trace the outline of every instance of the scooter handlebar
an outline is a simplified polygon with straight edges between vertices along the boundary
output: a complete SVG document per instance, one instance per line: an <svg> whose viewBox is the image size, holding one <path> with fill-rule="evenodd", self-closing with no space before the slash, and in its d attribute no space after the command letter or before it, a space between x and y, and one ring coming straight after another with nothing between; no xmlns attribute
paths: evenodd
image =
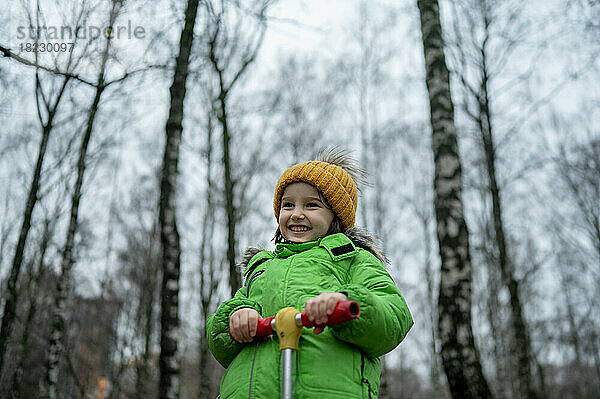
<svg viewBox="0 0 600 399"><path fill-rule="evenodd" d="M341 323L360 317L360 310L358 304L354 301L340 301L336 305L332 314L328 316L327 322L320 325L325 325L327 326ZM255 338L264 338L274 333L274 321L275 317L259 318L257 325L257 330ZM310 321L304 309L297 317L296 320L299 325L309 328L319 326L314 321Z"/></svg>
<svg viewBox="0 0 600 399"><path fill-rule="evenodd" d="M327 317L327 322L320 325L328 325L326 326L337 324L351 320L360 317L360 310L358 304L354 301L340 301L336 305L332 314ZM320 326L313 321L310 321L306 314L306 310L303 310L300 316L301 318L302 325L309 328L318 326Z"/></svg>
<svg viewBox="0 0 600 399"><path fill-rule="evenodd" d="M255 338L265 338L269 336L274 333L273 326L275 317L270 317L266 318L262 318L258 320L256 333Z"/></svg>

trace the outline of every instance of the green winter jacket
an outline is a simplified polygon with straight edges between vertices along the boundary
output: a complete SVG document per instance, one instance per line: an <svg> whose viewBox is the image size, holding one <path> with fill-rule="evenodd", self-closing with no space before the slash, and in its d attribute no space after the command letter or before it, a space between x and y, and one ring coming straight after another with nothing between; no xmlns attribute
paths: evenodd
<svg viewBox="0 0 600 399"><path fill-rule="evenodd" d="M323 292L343 292L360 306L360 318L328 328L318 336L306 328L301 335L296 367L295 398L377 398L380 377L380 356L392 350L401 342L413 324L409 310L401 294L383 264L383 256L375 257L379 254L372 239L355 228L343 233L333 234L312 242L297 244L278 244L273 252L263 251L253 254L245 269L245 284L232 299L225 301L208 320L206 328L209 348L217 360L227 369L220 386L220 399L241 398L280 399L280 353L277 338L273 336L266 342L243 344L231 339L228 332L229 318L234 311L246 307L255 308L262 317L274 316L280 309L290 306L302 310L306 301Z"/></svg>

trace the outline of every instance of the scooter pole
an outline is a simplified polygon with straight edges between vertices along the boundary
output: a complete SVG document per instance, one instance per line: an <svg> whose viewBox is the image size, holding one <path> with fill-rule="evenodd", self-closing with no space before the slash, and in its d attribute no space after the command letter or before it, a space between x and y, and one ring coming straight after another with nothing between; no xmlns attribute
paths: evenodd
<svg viewBox="0 0 600 399"><path fill-rule="evenodd" d="M284 308L279 311L275 317L275 330L279 339L281 355L281 399L292 399L295 385L294 377L295 373L294 367L297 353L300 336L303 328L301 323L297 324L296 317L301 314L296 308Z"/></svg>
<svg viewBox="0 0 600 399"><path fill-rule="evenodd" d="M314 322L309 320L305 312L300 313L296 308L284 308L279 311L276 316L259 320L256 337L258 338L265 337L276 331L280 343L281 359L281 399L292 399L295 385L294 375L296 374L294 369L300 337L303 327L314 327L319 325ZM328 316L328 321L323 325L332 325L351 320L360 316L360 311L357 303L353 301L342 301L337 304L332 314Z"/></svg>
<svg viewBox="0 0 600 399"><path fill-rule="evenodd" d="M327 326L352 320L360 316L360 310L358 304L353 301L340 301L335 307L333 313L329 315L326 323L319 325L309 319L305 311L300 312L296 309L290 307L282 309L274 317L262 318L258 320L255 339L263 339L272 334L276 333L280 342L281 360L281 399L292 399L295 383L294 378L295 374L294 365L295 367L299 340L303 327Z"/></svg>

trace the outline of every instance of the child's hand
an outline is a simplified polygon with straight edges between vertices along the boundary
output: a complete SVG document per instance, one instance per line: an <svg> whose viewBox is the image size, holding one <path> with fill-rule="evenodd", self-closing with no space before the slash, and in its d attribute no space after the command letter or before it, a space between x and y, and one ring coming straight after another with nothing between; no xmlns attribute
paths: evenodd
<svg viewBox="0 0 600 399"><path fill-rule="evenodd" d="M327 322L328 316L332 314L338 302L348 300L347 296L344 294L336 292L325 292L309 300L305 304L305 310L309 320L313 321L318 324L323 324ZM314 327L313 333L319 334L324 330L324 326Z"/></svg>
<svg viewBox="0 0 600 399"><path fill-rule="evenodd" d="M255 309L249 308L243 308L237 310L231 315L229 324L230 328L230 334L233 339L241 343L248 342L252 342L256 334L259 315Z"/></svg>

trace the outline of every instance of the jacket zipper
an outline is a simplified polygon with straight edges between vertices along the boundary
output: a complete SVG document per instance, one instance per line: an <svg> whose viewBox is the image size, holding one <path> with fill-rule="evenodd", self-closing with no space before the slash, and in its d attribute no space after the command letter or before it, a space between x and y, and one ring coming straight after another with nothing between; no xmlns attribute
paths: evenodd
<svg viewBox="0 0 600 399"><path fill-rule="evenodd" d="M252 395L252 389L253 375L256 356L258 349L258 341L255 345L254 352L251 369L250 375L249 388L249 394L248 398L251 399ZM264 273L264 269L256 272L248 279L247 284L247 297L249 296L249 292L252 281L257 277L263 273Z"/></svg>
<svg viewBox="0 0 600 399"><path fill-rule="evenodd" d="M251 399L252 395L252 386L253 374L256 356L258 348L258 341L255 345L253 359L251 369L249 385L249 394L248 398Z"/></svg>
<svg viewBox="0 0 600 399"><path fill-rule="evenodd" d="M369 399L372 399L371 390L371 386L369 381L364 376L364 355L362 351L360 351L361 355L361 384L362 384L366 383L368 388L368 394Z"/></svg>
<svg viewBox="0 0 600 399"><path fill-rule="evenodd" d="M249 269L244 272L244 275L247 275L251 273L260 265L268 260L270 260L270 258L263 258L261 259L260 259L253 264L252 265Z"/></svg>
<svg viewBox="0 0 600 399"><path fill-rule="evenodd" d="M256 272L248 279L247 286L247 297L249 296L249 292L251 284L253 280L264 272L264 269Z"/></svg>

